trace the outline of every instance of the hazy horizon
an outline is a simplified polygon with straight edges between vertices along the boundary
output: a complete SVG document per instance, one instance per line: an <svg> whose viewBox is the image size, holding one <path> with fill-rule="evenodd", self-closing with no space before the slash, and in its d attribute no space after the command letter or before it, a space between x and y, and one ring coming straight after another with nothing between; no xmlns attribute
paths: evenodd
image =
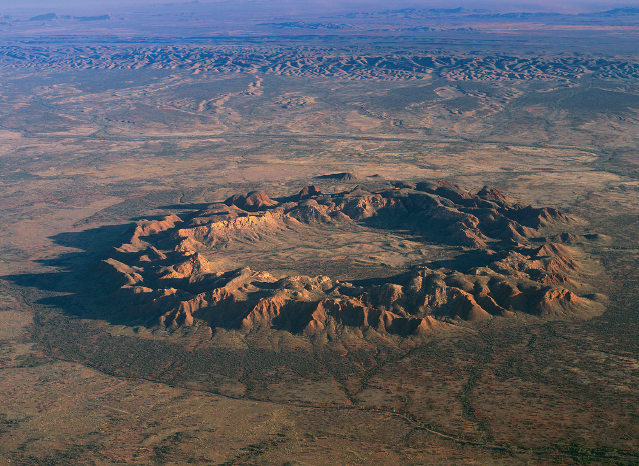
<svg viewBox="0 0 639 466"><path fill-rule="evenodd" d="M82 0L47 1L43 0L22 0L18 7L14 0L0 0L0 14L38 14L52 12L63 14L115 13L138 8L198 3L202 6L212 6L224 4L235 6L245 5L246 8L284 13L289 10L298 13L305 10L310 12L319 11L360 10L364 11L409 8L423 9L436 8L455 8L478 9L499 12L526 11L532 12L585 13L620 8L637 7L637 3L612 0L585 1L581 0L558 2L543 0L521 2L510 2L499 0L480 2L476 0L460 0L452 3L442 0L422 1L406 0L394 3L390 8L387 2L355 0L345 1L321 0L310 5L291 0L240 0L236 1L220 0L206 0L191 2L179 2L148 0L110 0L87 4Z"/></svg>

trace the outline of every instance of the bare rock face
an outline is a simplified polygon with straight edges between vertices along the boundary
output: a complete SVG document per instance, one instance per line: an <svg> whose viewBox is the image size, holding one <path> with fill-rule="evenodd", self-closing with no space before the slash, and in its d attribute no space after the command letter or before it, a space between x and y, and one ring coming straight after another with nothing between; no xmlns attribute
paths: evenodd
<svg viewBox="0 0 639 466"><path fill-rule="evenodd" d="M314 186L304 188L288 202L278 203L262 191L238 195L182 218L171 215L159 221L142 221L133 228L130 242L115 249L112 257L101 262L95 272L110 285L121 319L174 329L193 325L196 321L210 326L235 329L243 333L274 329L310 336L337 335L347 327L399 337L417 337L433 333L462 321L477 322L524 313L544 319L573 319L590 317L604 311L600 300L585 292L590 290L579 281L582 267L573 256L579 255L573 244L586 238L567 233L546 240L541 238L543 228L549 225L570 226L573 219L554 209L523 206L497 190L485 187L475 195L446 181L413 183L395 183L393 187L372 193L359 186L349 192L327 195ZM254 271L247 267L233 271L217 271L205 257L207 252L235 241L258 241L267 232L283 231L297 225L346 224L360 221L379 229L413 232L428 241L487 251L487 265L462 271L419 266L400 281L360 286L334 280L327 276L292 276L278 278L265 271Z"/></svg>
<svg viewBox="0 0 639 466"><path fill-rule="evenodd" d="M315 198L323 195L319 189L314 185L310 185L305 187L298 193L297 198L299 200L301 200L311 198Z"/></svg>
<svg viewBox="0 0 639 466"><path fill-rule="evenodd" d="M253 191L244 196L239 195L235 195L227 199L224 203L229 206L234 205L246 211L256 211L276 205L278 203L270 199L268 195L262 191Z"/></svg>

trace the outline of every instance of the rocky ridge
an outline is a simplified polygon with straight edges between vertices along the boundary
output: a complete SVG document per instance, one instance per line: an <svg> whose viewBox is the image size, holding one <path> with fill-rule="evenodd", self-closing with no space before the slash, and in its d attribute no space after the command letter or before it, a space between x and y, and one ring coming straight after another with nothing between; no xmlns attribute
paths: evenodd
<svg viewBox="0 0 639 466"><path fill-rule="evenodd" d="M570 226L575 220L555 209L521 205L496 189L485 188L474 194L446 181L415 183L399 183L371 192L360 186L348 192L326 195L315 186L307 186L295 196L275 202L264 191L238 195L181 218L172 214L161 220L137 222L128 243L114 249L112 257L101 262L96 271L110 295L109 301L122 321L170 329L190 326L197 322L247 333L270 329L333 339L343 331L401 337L425 335L462 321L476 322L523 313L545 319L573 319L593 317L604 310L602 297L580 282L583 266L574 258L580 254L574 243L588 241L585 237L567 233L548 238L541 237L544 226ZM427 242L437 242L485 252L486 264L465 271L417 266L407 276L381 284L357 285L323 276L296 276L276 277L265 271L254 271L247 267L228 271L214 270L206 253L220 254L235 241L259 241L264 233L283 231L301 224L316 225L360 222L370 227L418 234Z"/></svg>

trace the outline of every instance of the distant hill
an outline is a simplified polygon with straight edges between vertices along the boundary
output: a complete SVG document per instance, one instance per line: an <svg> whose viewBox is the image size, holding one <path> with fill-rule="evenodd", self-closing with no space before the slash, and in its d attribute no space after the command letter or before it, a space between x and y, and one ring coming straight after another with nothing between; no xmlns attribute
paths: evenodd
<svg viewBox="0 0 639 466"><path fill-rule="evenodd" d="M56 13L46 13L48 14L43 14L39 15L29 18L28 22L29 21L49 21L53 20L58 19L58 17Z"/></svg>
<svg viewBox="0 0 639 466"><path fill-rule="evenodd" d="M114 20L115 18L110 14L104 14L106 15L94 16L88 16L74 17L75 20L80 21L105 21Z"/></svg>
<svg viewBox="0 0 639 466"><path fill-rule="evenodd" d="M639 15L639 8L618 8L610 10L587 14L582 14L579 16L596 16L600 17L621 16L630 16Z"/></svg>
<svg viewBox="0 0 639 466"><path fill-rule="evenodd" d="M86 21L108 21L116 19L111 14L107 14L94 16L76 16L64 15L60 16L55 13L46 13L29 18L28 21L40 21L65 20ZM0 19L8 19L8 17L0 16Z"/></svg>

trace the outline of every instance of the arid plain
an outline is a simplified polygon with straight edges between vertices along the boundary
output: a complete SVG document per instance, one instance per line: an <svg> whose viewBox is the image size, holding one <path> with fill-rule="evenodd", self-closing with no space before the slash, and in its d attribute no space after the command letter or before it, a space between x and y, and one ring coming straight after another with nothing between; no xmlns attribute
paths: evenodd
<svg viewBox="0 0 639 466"><path fill-rule="evenodd" d="M639 274L639 57L631 44L639 37L639 12L630 10L590 16L516 16L409 10L276 20L261 12L245 22L216 22L192 4L154 12L79 19L56 14L31 21L4 17L0 38L0 459L9 464L630 464L639 462Z"/></svg>

